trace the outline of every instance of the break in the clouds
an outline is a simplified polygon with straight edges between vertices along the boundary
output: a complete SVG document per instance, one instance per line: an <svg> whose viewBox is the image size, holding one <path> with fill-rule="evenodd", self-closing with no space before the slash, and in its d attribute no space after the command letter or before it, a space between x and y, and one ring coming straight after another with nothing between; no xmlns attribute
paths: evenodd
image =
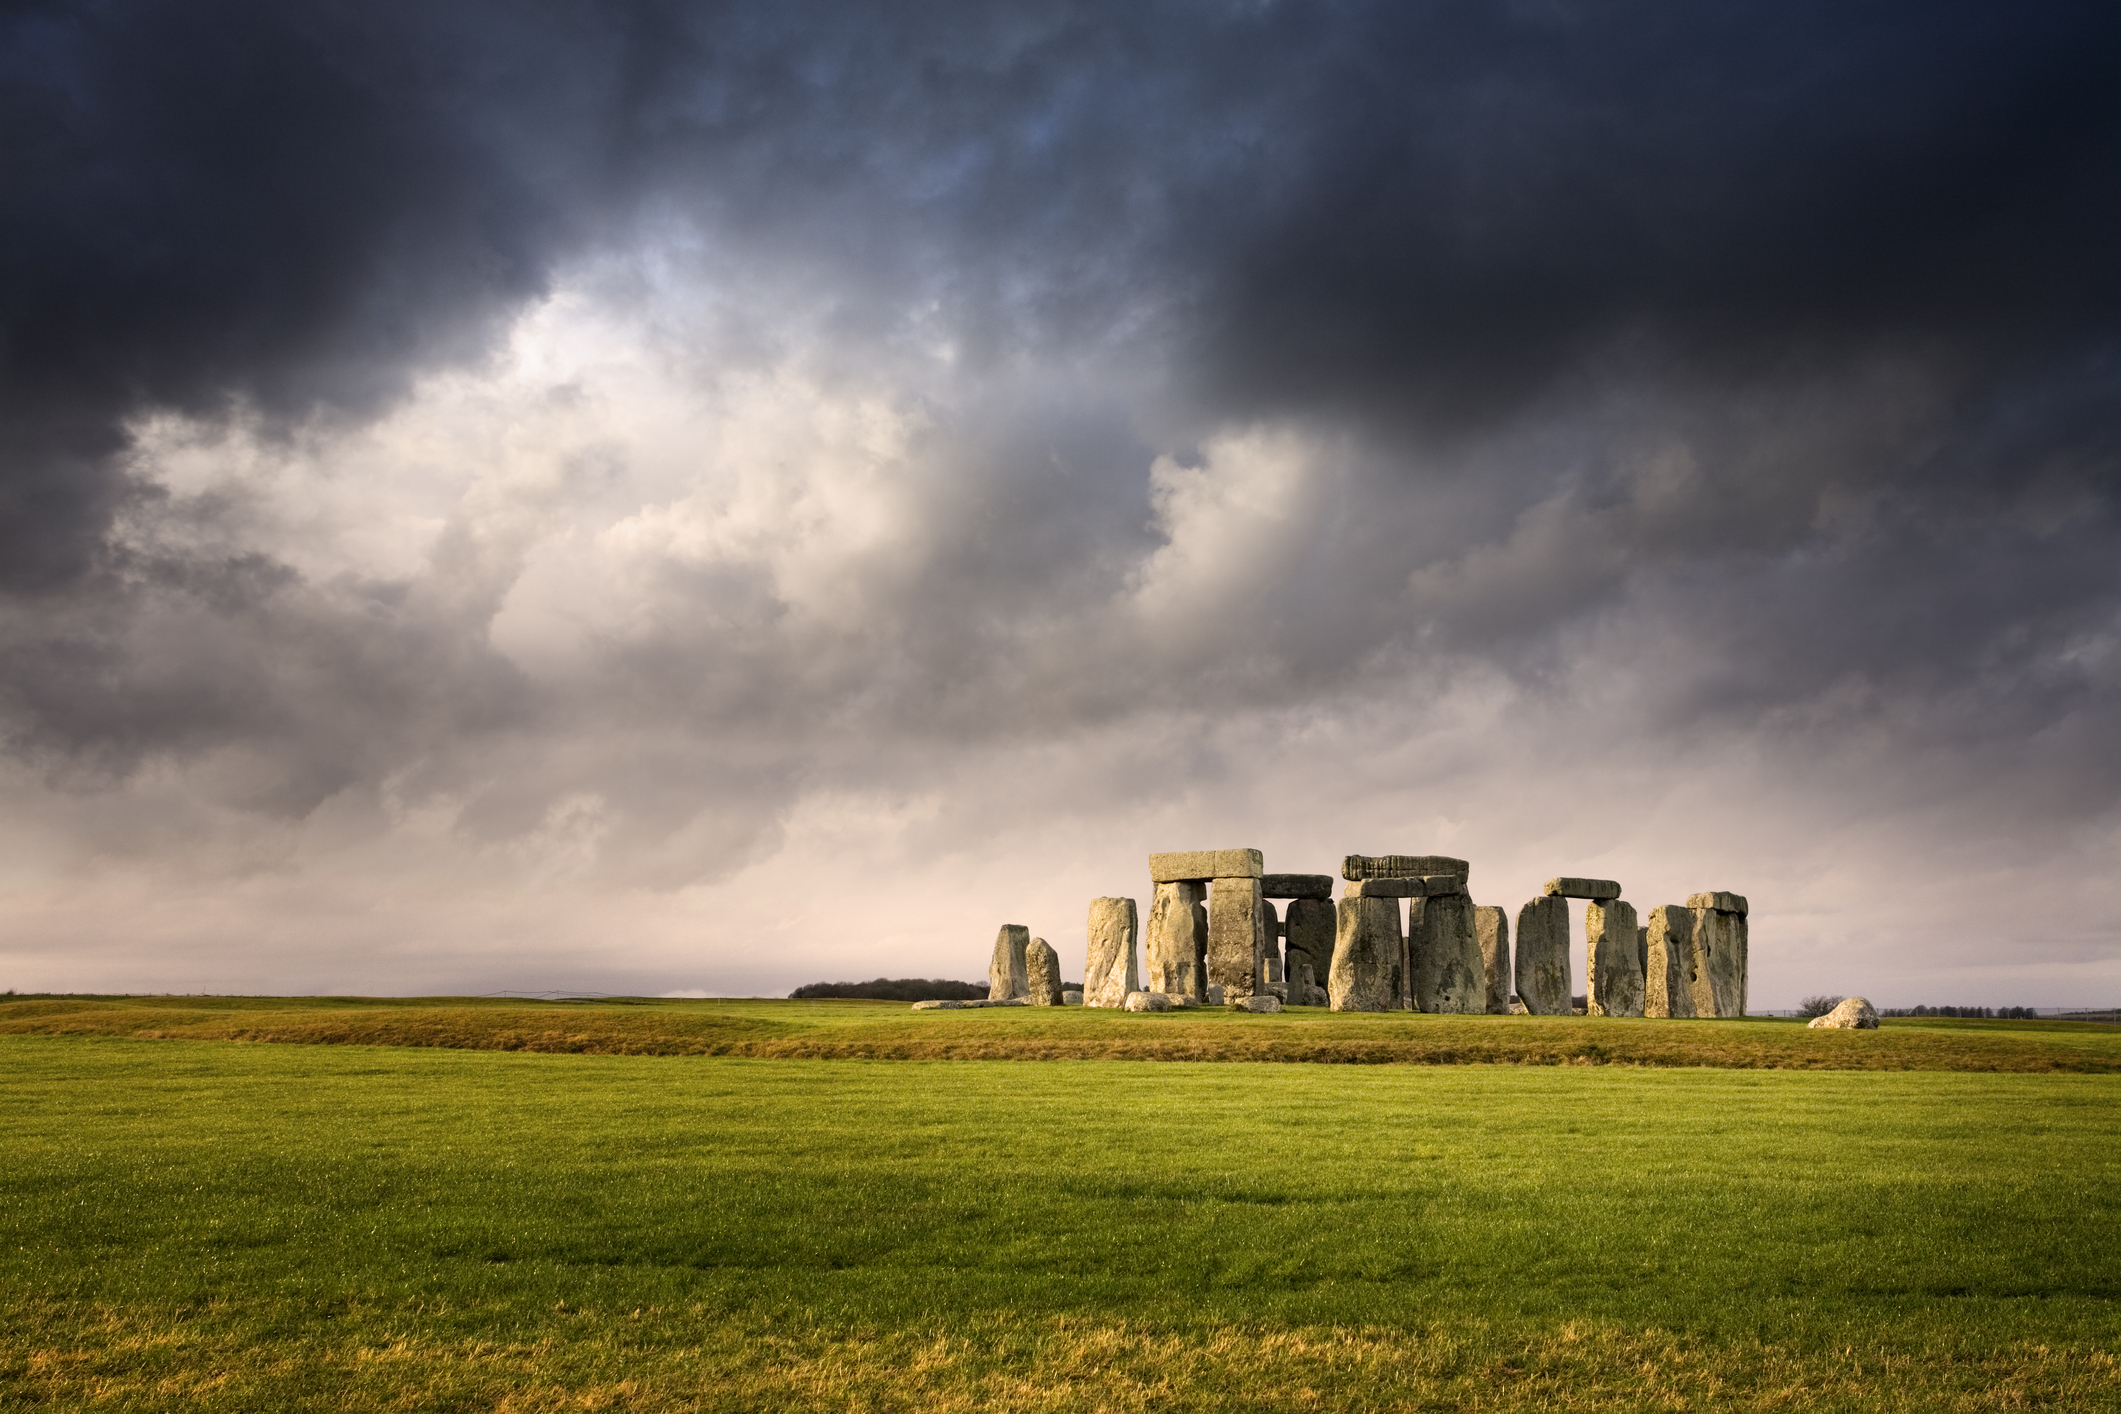
<svg viewBox="0 0 2121 1414"><path fill-rule="evenodd" d="M998 922L1024 921L1072 955L1091 894L1142 892L1149 849L1259 844L1279 869L1328 869L1347 851L1463 853L1481 901L1515 905L1555 872L1616 876L1643 908L1717 886L1753 896L1757 1000L1862 989L1881 1002L2113 1003L2121 968L2121 91L2110 81L2121 25L2097 5L308 5L18 5L0 23L0 267L0 981L18 988L777 991L824 976L975 975Z"/></svg>

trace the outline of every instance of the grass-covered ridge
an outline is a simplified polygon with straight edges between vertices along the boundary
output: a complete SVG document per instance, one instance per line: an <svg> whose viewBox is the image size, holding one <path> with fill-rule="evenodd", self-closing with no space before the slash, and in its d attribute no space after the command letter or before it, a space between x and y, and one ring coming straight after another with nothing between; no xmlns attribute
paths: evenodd
<svg viewBox="0 0 2121 1414"><path fill-rule="evenodd" d="M1876 1032L1815 1031L1789 1020L1702 1021L1337 1014L1308 1008L1265 1017L1214 1009L1164 1014L1134 1014L1083 1008L1014 1008L914 1013L899 1003L834 1000L620 1000L556 1003L487 999L85 997L0 999L0 1034L95 1035L138 1038L433 1047L585 1054L710 1055L767 1059L1266 1061L1354 1064L1621 1064L1672 1067L2114 1073L2121 1070L2121 1029L2086 1023L1889 1018Z"/></svg>
<svg viewBox="0 0 2121 1414"><path fill-rule="evenodd" d="M883 1064L520 1055L400 1049L207 1046L0 1036L8 1163L0 1166L0 1409L389 1409L1371 1410L1393 1408L1859 1410L2107 1409L2121 1399L2121 1082L2105 1076L1882 1074L1596 1068Z"/></svg>

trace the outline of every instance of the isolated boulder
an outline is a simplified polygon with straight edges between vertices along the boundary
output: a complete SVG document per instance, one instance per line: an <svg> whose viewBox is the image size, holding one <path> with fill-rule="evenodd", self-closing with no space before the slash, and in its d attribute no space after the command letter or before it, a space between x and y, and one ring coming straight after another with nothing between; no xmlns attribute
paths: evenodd
<svg viewBox="0 0 2121 1414"><path fill-rule="evenodd" d="M1844 999L1830 1012L1811 1021L1808 1026L1813 1029L1876 1029L1879 1024L1878 1012L1866 998L1857 996Z"/></svg>
<svg viewBox="0 0 2121 1414"><path fill-rule="evenodd" d="M1243 998L1231 1004L1232 1008L1253 1013L1280 1013L1283 1009L1282 1002L1276 997L1269 994Z"/></svg>
<svg viewBox="0 0 2121 1414"><path fill-rule="evenodd" d="M911 1010L960 1009L970 1004L966 1002L954 1000L925 1000L911 1004Z"/></svg>
<svg viewBox="0 0 2121 1414"><path fill-rule="evenodd" d="M1160 1012L1172 1010L1171 999L1163 992L1143 991L1133 991L1126 996L1123 1006L1124 1010L1131 1012Z"/></svg>

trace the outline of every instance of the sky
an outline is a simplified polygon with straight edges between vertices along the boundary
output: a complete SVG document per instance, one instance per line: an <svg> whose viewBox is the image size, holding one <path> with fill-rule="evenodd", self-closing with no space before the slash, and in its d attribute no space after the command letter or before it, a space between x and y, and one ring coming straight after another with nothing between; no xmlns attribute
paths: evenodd
<svg viewBox="0 0 2121 1414"><path fill-rule="evenodd" d="M1149 895L1148 852L1257 846L1271 870L1334 873L1348 852L1466 857L1474 900L1515 910L1555 874L1617 878L1640 912L1712 888L1750 897L1753 1005L1858 991L1880 1004L2121 1005L2121 11L2091 3L969 3L24 3L0 25L0 986L26 991L456 994L519 990L774 996L810 980L981 976L998 925L1024 922L1080 977L1088 899Z"/></svg>

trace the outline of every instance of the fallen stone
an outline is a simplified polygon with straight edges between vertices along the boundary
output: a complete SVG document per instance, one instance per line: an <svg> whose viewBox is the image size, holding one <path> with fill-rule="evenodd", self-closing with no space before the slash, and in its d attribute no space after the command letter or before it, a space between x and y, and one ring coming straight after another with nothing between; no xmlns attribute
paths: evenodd
<svg viewBox="0 0 2121 1414"><path fill-rule="evenodd" d="M1655 1018L1691 1018L1696 1015L1691 984L1693 961L1693 912L1688 908L1676 905L1660 905L1651 910L1645 931L1646 945L1644 1015Z"/></svg>
<svg viewBox="0 0 2121 1414"><path fill-rule="evenodd" d="M1516 919L1514 979L1517 994L1532 1015L1570 1015L1573 1009L1567 904L1560 896L1543 895L1524 904Z"/></svg>
<svg viewBox="0 0 2121 1414"><path fill-rule="evenodd" d="M1710 891L1689 895L1687 906L1694 909L1713 909L1719 911L1745 915L1749 912L1748 902L1745 896L1726 891Z"/></svg>
<svg viewBox="0 0 2121 1414"><path fill-rule="evenodd" d="M1030 936L1026 925L1006 924L999 930L990 960L989 999L999 999L1026 996L1028 992L1026 956Z"/></svg>
<svg viewBox="0 0 2121 1414"><path fill-rule="evenodd" d="M1063 1006L1083 1006L1084 994L1078 990L1070 989L1063 992L1062 997Z"/></svg>
<svg viewBox="0 0 2121 1414"><path fill-rule="evenodd" d="M971 1009L1002 1007L1028 1007L1031 1003L1027 997L997 999L991 998L965 1001L959 1004L962 1008Z"/></svg>
<svg viewBox="0 0 2121 1414"><path fill-rule="evenodd" d="M1157 883L1147 926L1145 986L1149 989L1198 1001L1205 997L1202 963L1206 945L1205 885L1190 881Z"/></svg>
<svg viewBox="0 0 2121 1414"><path fill-rule="evenodd" d="M1257 848L1151 854L1149 858L1151 880L1156 883L1177 882L1204 882L1218 878L1242 878L1259 879L1263 872L1263 855Z"/></svg>
<svg viewBox="0 0 2121 1414"><path fill-rule="evenodd" d="M1543 888L1544 895L1598 901L1620 898L1622 891L1620 884L1610 880L1563 877L1548 880Z"/></svg>
<svg viewBox="0 0 2121 1414"><path fill-rule="evenodd" d="M1473 905L1463 893L1428 896L1412 905L1407 933L1413 1006L1418 1011L1434 1014L1484 1013L1486 1009L1486 980L1475 923Z"/></svg>
<svg viewBox="0 0 2121 1414"><path fill-rule="evenodd" d="M1498 906L1476 906L1474 910L1475 931L1482 958L1485 987L1485 1011L1489 1014L1508 1014L1512 995L1509 923L1505 910Z"/></svg>
<svg viewBox="0 0 2121 1414"><path fill-rule="evenodd" d="M1120 897L1093 898L1088 911L1086 968L1084 982L1085 1004L1090 1007L1117 1008L1123 1006L1127 995L1141 989L1136 951L1138 923L1135 899Z"/></svg>
<svg viewBox="0 0 2121 1414"><path fill-rule="evenodd" d="M1176 1010L1196 1008L1199 1004L1195 999L1182 995L1166 994L1170 1009Z"/></svg>
<svg viewBox="0 0 2121 1414"><path fill-rule="evenodd" d="M1226 877L1214 879L1209 885L1207 975L1210 984L1222 984L1228 997L1248 997L1260 990L1265 949L1264 906L1257 877Z"/></svg>
<svg viewBox="0 0 2121 1414"><path fill-rule="evenodd" d="M1284 899L1331 900L1334 879L1328 875L1316 874L1270 873L1261 876L1263 896L1272 899Z"/></svg>
<svg viewBox="0 0 2121 1414"><path fill-rule="evenodd" d="M1033 937L1026 949L1027 994L1032 1006L1056 1006L1061 1004L1062 980L1060 963L1056 951L1042 938Z"/></svg>
<svg viewBox="0 0 2121 1414"><path fill-rule="evenodd" d="M1689 908L1692 918L1692 962L1690 984L1696 1016L1717 1018L1740 1017L1746 1014L1748 923L1745 913L1708 908Z"/></svg>
<svg viewBox="0 0 2121 1414"><path fill-rule="evenodd" d="M1328 980L1329 1004L1334 1011L1376 1012L1399 1009L1403 944L1397 901L1389 898L1357 897L1343 899L1338 903L1336 937Z"/></svg>
<svg viewBox="0 0 2121 1414"><path fill-rule="evenodd" d="M1587 1012L1591 1016L1640 1017L1644 1015L1644 983L1637 949L1638 929L1634 907L1619 899L1589 902L1586 912Z"/></svg>
<svg viewBox="0 0 2121 1414"><path fill-rule="evenodd" d="M1879 1024L1878 1013L1867 999L1859 996L1846 998L1828 1013L1808 1022L1811 1029L1876 1029Z"/></svg>
<svg viewBox="0 0 2121 1414"><path fill-rule="evenodd" d="M966 1006L966 1002L957 1000L925 1000L912 1004L911 1009L917 1011L944 1009L960 1009Z"/></svg>
<svg viewBox="0 0 2121 1414"><path fill-rule="evenodd" d="M1425 897L1427 893L1427 881L1422 877L1380 878L1349 881L1344 885L1343 896L1349 898L1367 897L1396 899Z"/></svg>
<svg viewBox="0 0 2121 1414"><path fill-rule="evenodd" d="M1467 861L1445 856L1373 856L1351 855L1343 858L1342 879L1353 881L1377 878L1412 878L1439 875L1454 875L1461 878L1469 877L1470 866Z"/></svg>
<svg viewBox="0 0 2121 1414"><path fill-rule="evenodd" d="M1159 1012L1171 1010L1171 1000L1165 993L1139 990L1131 992L1124 998L1123 1009L1130 1012Z"/></svg>
<svg viewBox="0 0 2121 1414"><path fill-rule="evenodd" d="M1279 1013L1284 1009L1282 1001L1271 993L1246 997L1231 1004L1234 1009L1239 1009L1252 1013Z"/></svg>

